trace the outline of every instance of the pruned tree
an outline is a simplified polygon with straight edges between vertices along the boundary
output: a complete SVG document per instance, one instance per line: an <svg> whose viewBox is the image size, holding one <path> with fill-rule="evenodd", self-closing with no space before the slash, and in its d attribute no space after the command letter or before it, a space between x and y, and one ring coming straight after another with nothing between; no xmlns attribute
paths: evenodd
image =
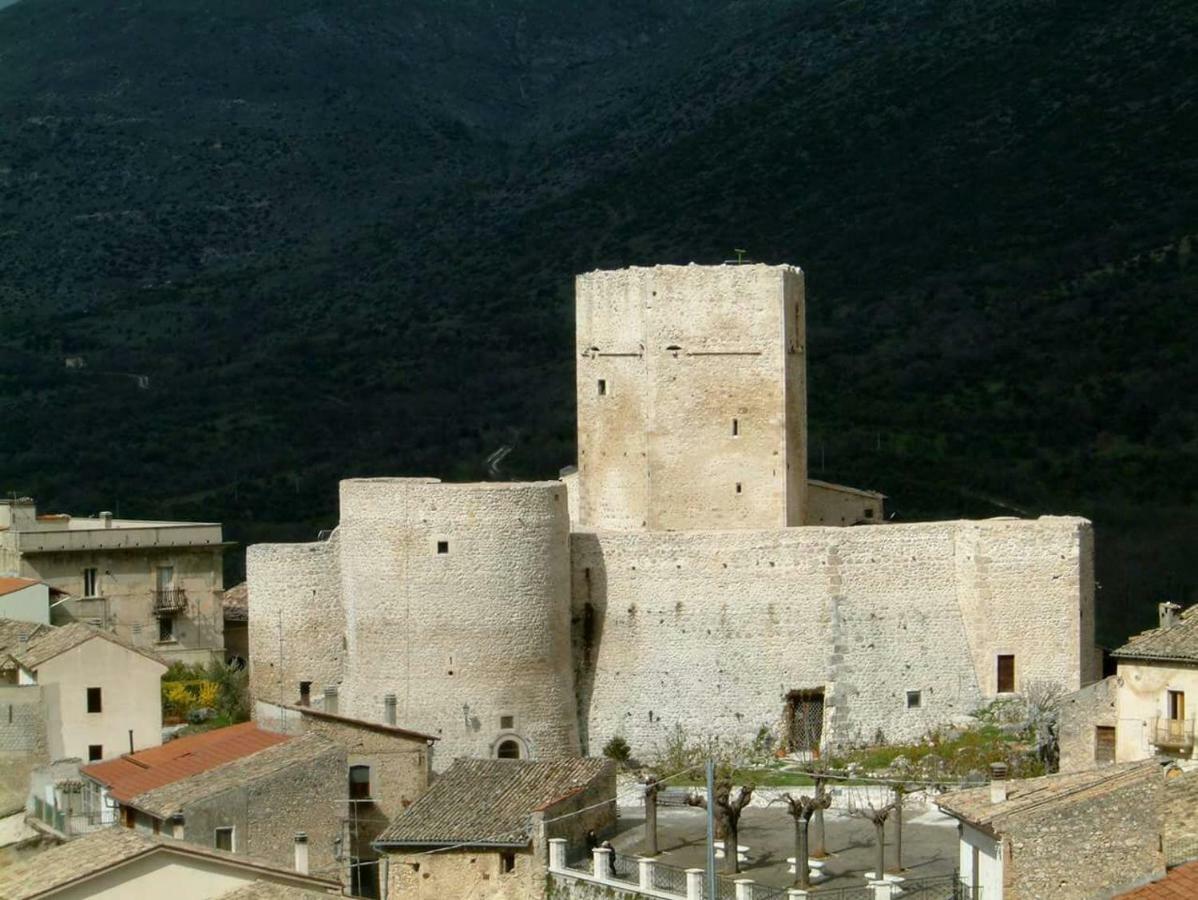
<svg viewBox="0 0 1198 900"><path fill-rule="evenodd" d="M645 808L644 842L644 855L649 856L654 856L658 854L657 833L657 798L661 788L661 784L655 773L650 772L641 776L640 781L643 787L643 792Z"/></svg>
<svg viewBox="0 0 1198 900"><path fill-rule="evenodd" d="M736 875L739 871L738 845L739 823L743 810L750 804L754 789L753 784L747 784L740 787L734 797L731 770L718 773L713 787L714 803L713 815L716 823L716 832L724 842L724 872ZM704 793L694 792L688 799L688 805L707 808L707 799Z"/></svg>
<svg viewBox="0 0 1198 900"><path fill-rule="evenodd" d="M824 810L830 807L831 801L831 795L827 793L827 779L823 773L823 764L820 762L819 771L812 773L814 784L814 799L821 802L816 806L810 829L811 857L821 859L828 857L826 846Z"/></svg>
<svg viewBox="0 0 1198 900"><path fill-rule="evenodd" d="M892 802L876 810L871 804L859 813L871 821L875 827L875 836L877 844L875 874L876 880L882 880L885 869L884 857L885 839L885 824L889 815L895 808L896 803Z"/></svg>
<svg viewBox="0 0 1198 900"><path fill-rule="evenodd" d="M909 792L908 785L901 783L893 785L894 797L893 805L895 816L895 871L900 873L904 870L902 844L903 814L903 808L905 797Z"/></svg>
<svg viewBox="0 0 1198 900"><path fill-rule="evenodd" d="M795 883L801 889L806 889L810 886L809 867L808 831L812 816L830 806L831 796L826 794L814 797L787 793L780 798L787 804L788 811L794 820L795 830Z"/></svg>

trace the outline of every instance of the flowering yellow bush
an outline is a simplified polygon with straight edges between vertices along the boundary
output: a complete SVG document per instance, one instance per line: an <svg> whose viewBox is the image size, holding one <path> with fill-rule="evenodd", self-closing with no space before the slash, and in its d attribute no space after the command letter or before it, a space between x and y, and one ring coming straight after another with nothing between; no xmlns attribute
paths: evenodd
<svg viewBox="0 0 1198 900"><path fill-rule="evenodd" d="M220 689L216 683L209 681L204 681L199 683L197 695L197 703L200 708L215 708L219 697Z"/></svg>
<svg viewBox="0 0 1198 900"><path fill-rule="evenodd" d="M184 683L173 682L165 684L163 689L165 705L179 715L186 715L195 702L192 694Z"/></svg>

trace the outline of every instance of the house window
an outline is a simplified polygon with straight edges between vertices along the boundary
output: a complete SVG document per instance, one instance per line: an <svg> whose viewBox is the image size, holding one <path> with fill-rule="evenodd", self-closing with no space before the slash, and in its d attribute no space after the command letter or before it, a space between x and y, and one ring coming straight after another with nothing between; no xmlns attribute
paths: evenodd
<svg viewBox="0 0 1198 900"><path fill-rule="evenodd" d="M1168 719L1178 721L1185 719L1185 695L1183 691L1169 690L1167 693L1167 703Z"/></svg>
<svg viewBox="0 0 1198 900"><path fill-rule="evenodd" d="M83 596L88 598L98 596L97 589L97 568L85 568L83 571Z"/></svg>
<svg viewBox="0 0 1198 900"><path fill-rule="evenodd" d="M507 716L500 716L500 727L504 730L510 730L514 728L514 716L507 715Z"/></svg>
<svg viewBox="0 0 1198 900"><path fill-rule="evenodd" d="M89 745L88 750L88 756L89 762L100 761L103 757L103 750L102 745Z"/></svg>
<svg viewBox="0 0 1198 900"><path fill-rule="evenodd" d="M352 765L349 771L349 795L351 800L365 801L370 799L370 767L366 765Z"/></svg>
<svg viewBox="0 0 1198 900"><path fill-rule="evenodd" d="M496 753L497 758L504 759L519 759L521 755L519 743L514 740L506 740L499 744Z"/></svg>
<svg viewBox="0 0 1198 900"><path fill-rule="evenodd" d="M864 517L871 520L874 516L875 510L871 507L867 507L864 511Z"/></svg>
<svg viewBox="0 0 1198 900"><path fill-rule="evenodd" d="M515 851L505 851L500 854L500 873L505 874L515 871Z"/></svg>
<svg viewBox="0 0 1198 900"><path fill-rule="evenodd" d="M911 690L906 692L906 707L909 709L919 709L922 705L922 692L919 690Z"/></svg>
<svg viewBox="0 0 1198 900"><path fill-rule="evenodd" d="M234 849L234 827L217 827L214 833L214 848L232 852Z"/></svg>
<svg viewBox="0 0 1198 900"><path fill-rule="evenodd" d="M299 705L302 707L309 707L311 698L311 681L301 681L299 684Z"/></svg>
<svg viewBox="0 0 1198 900"><path fill-rule="evenodd" d="M174 641L174 620L172 616L166 615L158 618L158 640L162 642Z"/></svg>
<svg viewBox="0 0 1198 900"><path fill-rule="evenodd" d="M607 396L607 381L604 379L599 379L597 383L597 392L599 396Z"/></svg>
<svg viewBox="0 0 1198 900"><path fill-rule="evenodd" d="M100 687L89 687L86 689L87 705L87 713L102 713L102 692Z"/></svg>
<svg viewBox="0 0 1198 900"><path fill-rule="evenodd" d="M1015 656L1008 654L999 654L997 658L997 693L1015 693Z"/></svg>
<svg viewBox="0 0 1198 900"><path fill-rule="evenodd" d="M437 541L436 550L437 554L444 555L449 553L449 543L446 539Z"/></svg>
<svg viewBox="0 0 1198 900"><path fill-rule="evenodd" d="M739 424L738 419L734 418L732 420L732 436L739 436Z"/></svg>

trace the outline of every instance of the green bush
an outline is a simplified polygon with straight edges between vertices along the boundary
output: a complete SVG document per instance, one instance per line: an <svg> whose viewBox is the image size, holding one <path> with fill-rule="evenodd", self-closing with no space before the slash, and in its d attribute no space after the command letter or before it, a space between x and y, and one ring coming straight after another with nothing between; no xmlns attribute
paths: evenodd
<svg viewBox="0 0 1198 900"><path fill-rule="evenodd" d="M623 737L616 735L611 738L604 746L602 752L605 757L612 759L622 764L627 763L631 756L631 748L627 742Z"/></svg>

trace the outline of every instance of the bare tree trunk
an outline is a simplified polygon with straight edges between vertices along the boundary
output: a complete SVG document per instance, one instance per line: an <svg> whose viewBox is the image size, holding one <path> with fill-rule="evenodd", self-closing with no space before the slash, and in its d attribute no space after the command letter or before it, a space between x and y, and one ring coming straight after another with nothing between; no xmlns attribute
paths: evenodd
<svg viewBox="0 0 1198 900"><path fill-rule="evenodd" d="M724 852L724 872L731 874L739 874L738 833L738 823L733 822L730 816L725 821Z"/></svg>
<svg viewBox="0 0 1198 900"><path fill-rule="evenodd" d="M885 824L885 818L876 818L875 823L877 849L875 874L878 881L883 880L884 868Z"/></svg>
<svg viewBox="0 0 1198 900"><path fill-rule="evenodd" d="M810 886L808 857L808 823L805 818L796 819L797 840L796 845L795 868L797 879L796 883L799 888L805 890Z"/></svg>
<svg viewBox="0 0 1198 900"><path fill-rule="evenodd" d="M645 793L645 831L644 835L645 855L654 856L658 854L657 833L657 786L648 786Z"/></svg>
<svg viewBox="0 0 1198 900"><path fill-rule="evenodd" d="M895 861L896 859L895 871L901 873L904 868L903 862L902 841L903 819L903 791L896 791L895 806Z"/></svg>
<svg viewBox="0 0 1198 900"><path fill-rule="evenodd" d="M815 776L815 797L817 804L814 813L814 819L812 824L811 837L812 847L811 856L818 859L824 858L828 855L825 844L824 806L817 803L824 797L824 779Z"/></svg>

